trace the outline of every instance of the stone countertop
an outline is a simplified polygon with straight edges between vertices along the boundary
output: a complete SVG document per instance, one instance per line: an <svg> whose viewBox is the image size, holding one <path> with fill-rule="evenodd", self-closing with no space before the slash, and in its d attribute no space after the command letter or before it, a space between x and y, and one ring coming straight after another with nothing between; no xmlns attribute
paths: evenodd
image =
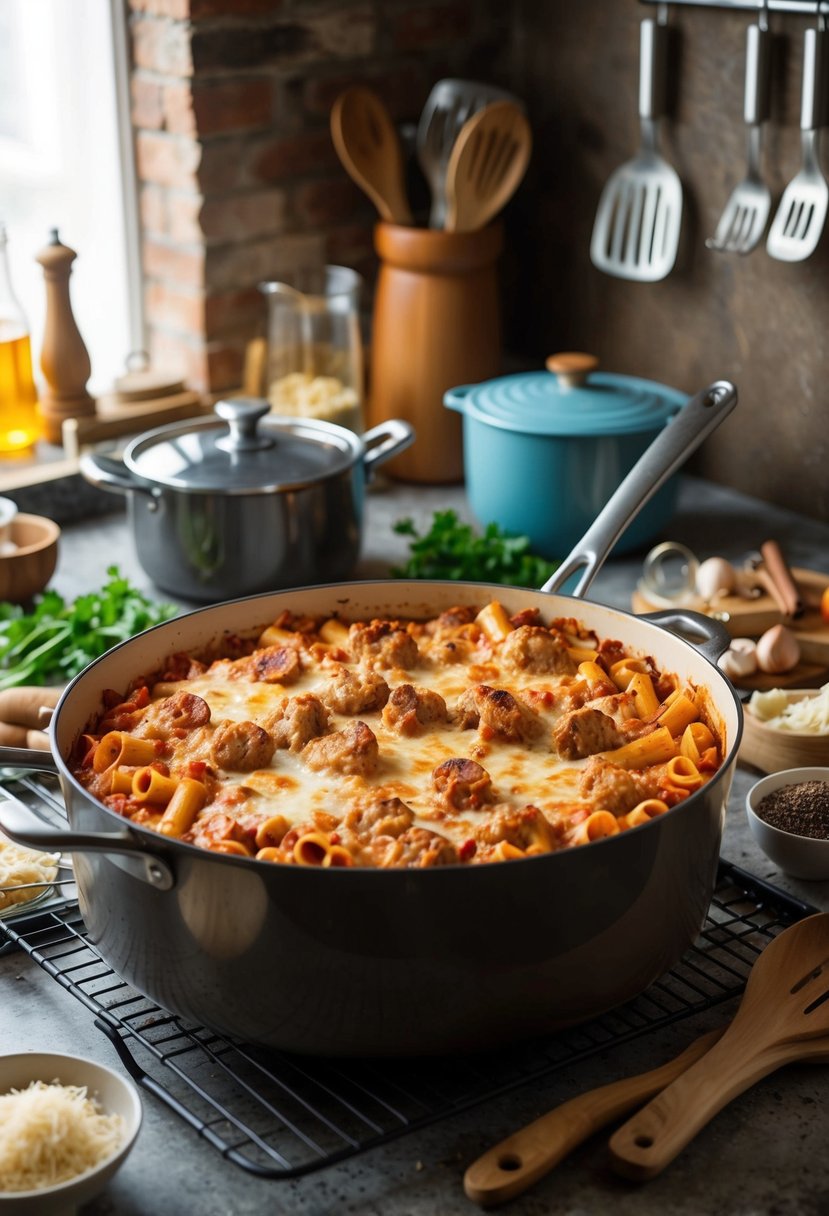
<svg viewBox="0 0 829 1216"><path fill-rule="evenodd" d="M550 1077L345 1162L295 1180L261 1181L225 1160L161 1103L142 1091L145 1121L137 1146L106 1192L84 1209L85 1216L196 1216L249 1216L267 1211L299 1216L351 1213L361 1216L449 1216L479 1210L462 1193L463 1170L489 1146L563 1100L615 1078L645 1070L677 1053L693 1037L720 1021L723 1014L709 1011L604 1051ZM663 1175L642 1188L624 1183L609 1172L604 1156L606 1135L588 1142L525 1195L502 1209L528 1216L551 1212L579 1216L613 1210L620 1216L696 1216L716 1212L737 1216L816 1216L829 1211L829 1165L825 1145L826 1074L820 1067L803 1065L775 1074L742 1096L707 1126ZM682 476L678 511L661 538L683 542L702 558L717 553L737 561L771 535L780 541L792 565L829 571L829 526L693 478ZM84 1007L23 954L0 957L0 1042L3 1050L69 1050L119 1068L114 1051ZM391 523L405 515L426 528L434 510L453 507L469 518L462 488L408 487L381 480L367 496L365 540L356 578L382 577L407 554L406 540L392 533ZM138 585L162 599L138 566L122 513L72 524L64 529L54 585L68 598L100 584L113 561ZM753 845L742 810L745 793L759 773L739 765L735 774L722 849L723 857L805 902L829 911L829 883L800 883L779 872ZM592 599L627 609L644 554L609 559L589 591Z"/></svg>

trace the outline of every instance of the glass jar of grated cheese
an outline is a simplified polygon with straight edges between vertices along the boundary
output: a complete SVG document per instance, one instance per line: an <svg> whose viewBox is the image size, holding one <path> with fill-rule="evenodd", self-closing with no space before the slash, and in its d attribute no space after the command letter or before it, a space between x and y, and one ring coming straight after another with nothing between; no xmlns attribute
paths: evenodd
<svg viewBox="0 0 829 1216"><path fill-rule="evenodd" d="M291 281L267 281L259 285L268 302L268 326L266 392L273 413L319 419L340 424L358 433L363 431L364 365L359 313L360 276L350 268L330 265L295 273Z"/></svg>

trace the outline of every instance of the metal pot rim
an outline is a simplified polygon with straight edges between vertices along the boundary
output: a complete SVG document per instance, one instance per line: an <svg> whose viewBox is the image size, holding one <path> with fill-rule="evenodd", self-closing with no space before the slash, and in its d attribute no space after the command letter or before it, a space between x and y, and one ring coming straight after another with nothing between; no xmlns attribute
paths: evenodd
<svg viewBox="0 0 829 1216"><path fill-rule="evenodd" d="M90 664L67 685L53 714L49 729L52 757L62 780L70 782L77 795L84 799L91 797L86 789L75 779L59 748L56 735L59 720L73 696L73 690L88 678L95 668L126 648L134 647L137 640L206 613L217 614L234 606L253 605L256 601L295 597L302 594L322 592L331 597L332 604L344 604L353 592L359 595L371 588L388 588L403 615L414 588L423 598L429 598L431 588L480 591L486 594L551 595L534 589L484 583L437 580L409 581L391 580L321 584L277 592L268 591L198 608L180 617L156 625L134 638L122 642ZM735 763L743 730L742 706L738 695L711 657L659 622L624 610L558 593L556 597L572 603L577 613L595 609L602 614L619 615L667 635L675 645L689 650L710 668L711 678L719 680L720 697L730 697L736 710L737 726L718 771L707 785L671 810L670 815L700 800L698 796L712 783L719 782ZM138 855L162 858L181 853L191 858L233 863L248 866L252 861L259 867L274 869L273 863L217 854L178 840L159 837L157 832L130 823L128 832L138 838L133 851ZM400 883L405 876L420 883L422 871L392 869L384 870L360 867L348 870L349 874L384 873L398 876L383 881ZM453 873L490 870L489 866L470 866L459 863L433 868ZM571 849L519 860L524 864L531 862L551 864L551 858L570 855ZM123 828L123 818L95 799L96 805ZM606 853L620 837L612 836L590 844L604 847ZM631 830L638 831L658 826L660 819ZM256 627L245 625L240 627L245 634ZM665 614L655 613L648 616L658 617ZM720 700L715 701L721 711Z"/></svg>
<svg viewBox="0 0 829 1216"><path fill-rule="evenodd" d="M257 418L252 431L256 446L227 445L217 478L194 483L188 480L184 473L178 475L148 472L141 458L181 439L220 434L213 447L220 447L228 429L228 421L217 414L170 423L143 433L129 443L123 454L124 467L147 489L168 490L186 494L206 494L222 496L257 495L300 490L321 484L349 473L365 454L365 444L362 438L346 428L327 421L274 415ZM331 455L328 466L300 476L282 473L284 461L272 468L274 451L278 453L279 437L297 437L308 451L328 449Z"/></svg>

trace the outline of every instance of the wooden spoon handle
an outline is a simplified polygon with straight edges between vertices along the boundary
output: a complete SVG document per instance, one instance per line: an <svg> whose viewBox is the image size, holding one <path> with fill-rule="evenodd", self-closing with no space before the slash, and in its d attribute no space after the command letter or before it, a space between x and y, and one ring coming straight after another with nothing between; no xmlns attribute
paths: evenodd
<svg viewBox="0 0 829 1216"><path fill-rule="evenodd" d="M708 1051L721 1035L722 1030L716 1030L694 1041L681 1055L657 1068L592 1090L566 1102L509 1136L486 1152L468 1167L464 1176L464 1187L467 1197L484 1206L495 1206L521 1194L553 1168L571 1151L596 1131L657 1093Z"/></svg>
<svg viewBox="0 0 829 1216"><path fill-rule="evenodd" d="M735 1027L734 1022L725 1036L701 1059L680 1075L614 1133L609 1143L611 1162L617 1173L636 1181L645 1181L658 1175L690 1142L701 1128L734 1098L761 1079L786 1063L809 1056L811 1045L810 1040L754 1047L748 1035L732 1033Z"/></svg>

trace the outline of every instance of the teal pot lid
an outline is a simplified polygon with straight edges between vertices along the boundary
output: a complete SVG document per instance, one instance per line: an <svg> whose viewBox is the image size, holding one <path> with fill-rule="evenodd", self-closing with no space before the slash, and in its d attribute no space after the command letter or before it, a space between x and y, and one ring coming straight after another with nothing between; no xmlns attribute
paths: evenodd
<svg viewBox="0 0 829 1216"><path fill-rule="evenodd" d="M547 370L509 375L473 385L465 385L449 390L444 397L445 405L480 421L505 430L549 436L588 436L629 434L659 430L688 400L688 395L660 383L634 377L597 371L597 361L593 356L571 353L551 356L547 361Z"/></svg>

